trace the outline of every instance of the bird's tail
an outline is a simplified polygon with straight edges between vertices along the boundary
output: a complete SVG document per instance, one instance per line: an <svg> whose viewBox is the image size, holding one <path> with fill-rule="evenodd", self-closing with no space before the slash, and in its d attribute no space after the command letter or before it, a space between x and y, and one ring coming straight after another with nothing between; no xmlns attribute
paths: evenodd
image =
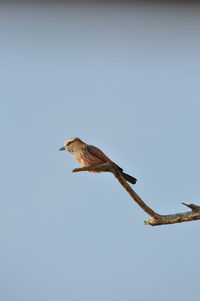
<svg viewBox="0 0 200 301"><path fill-rule="evenodd" d="M122 171L122 175L125 179L127 181L132 184L135 184L137 180L137 179L123 172Z"/></svg>

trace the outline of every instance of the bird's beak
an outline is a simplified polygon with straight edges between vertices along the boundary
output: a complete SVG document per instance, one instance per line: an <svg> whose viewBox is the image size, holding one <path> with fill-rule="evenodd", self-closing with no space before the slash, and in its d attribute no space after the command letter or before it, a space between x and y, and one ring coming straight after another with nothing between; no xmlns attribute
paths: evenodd
<svg viewBox="0 0 200 301"><path fill-rule="evenodd" d="M66 150L65 146L62 146L59 150L59 151Z"/></svg>

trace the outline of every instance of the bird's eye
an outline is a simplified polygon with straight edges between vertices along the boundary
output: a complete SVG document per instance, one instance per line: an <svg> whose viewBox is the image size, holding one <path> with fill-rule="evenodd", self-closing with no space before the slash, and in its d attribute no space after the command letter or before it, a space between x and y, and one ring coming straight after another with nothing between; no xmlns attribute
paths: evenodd
<svg viewBox="0 0 200 301"><path fill-rule="evenodd" d="M70 141L65 145L67 146L71 144L71 143L75 141Z"/></svg>

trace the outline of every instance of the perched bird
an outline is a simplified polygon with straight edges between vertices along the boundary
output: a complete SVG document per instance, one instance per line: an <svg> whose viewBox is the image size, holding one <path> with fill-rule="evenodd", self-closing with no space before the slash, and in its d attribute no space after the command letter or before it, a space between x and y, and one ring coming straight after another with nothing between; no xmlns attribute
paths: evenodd
<svg viewBox="0 0 200 301"><path fill-rule="evenodd" d="M84 142L79 138L75 137L76 138L70 138L64 141L64 146L59 149L60 151L63 150L69 151L73 156L78 163L83 167L91 167L98 164L103 163L110 162L114 163L117 168L118 168L122 175L126 180L132 184L136 183L137 179L123 172L123 169L116 164L104 154L101 150L96 147L92 145L89 145Z"/></svg>

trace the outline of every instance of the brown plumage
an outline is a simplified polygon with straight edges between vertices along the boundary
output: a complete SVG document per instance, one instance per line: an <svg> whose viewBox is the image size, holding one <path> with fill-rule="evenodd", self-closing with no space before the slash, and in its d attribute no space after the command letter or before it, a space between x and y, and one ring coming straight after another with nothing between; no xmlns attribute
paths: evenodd
<svg viewBox="0 0 200 301"><path fill-rule="evenodd" d="M74 137L76 138L70 138L64 141L64 146L59 149L60 150L66 150L70 152L78 163L83 167L90 167L100 163L111 162L113 162L117 167L120 171L124 178L129 182L133 184L135 184L137 180L133 177L123 172L123 169L116 164L101 151L101 150L94 146L84 143L80 138Z"/></svg>

